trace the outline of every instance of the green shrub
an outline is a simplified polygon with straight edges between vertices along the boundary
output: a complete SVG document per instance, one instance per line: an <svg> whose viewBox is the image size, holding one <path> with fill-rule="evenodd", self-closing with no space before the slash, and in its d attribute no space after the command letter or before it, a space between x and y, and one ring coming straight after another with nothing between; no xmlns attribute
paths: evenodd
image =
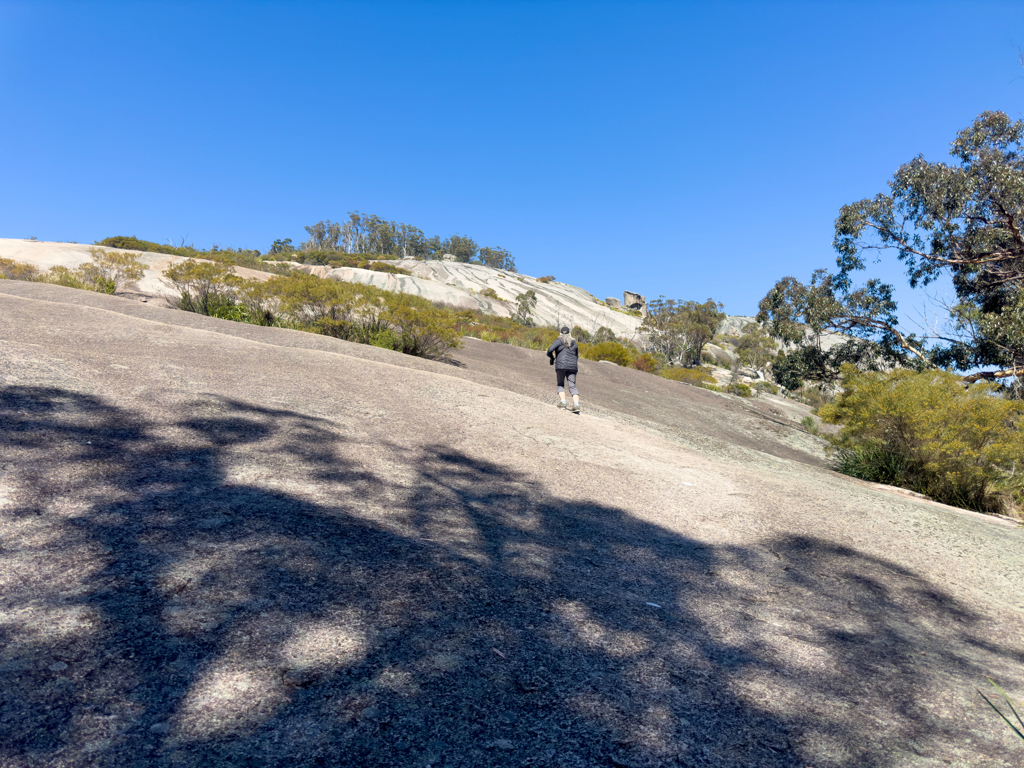
<svg viewBox="0 0 1024 768"><path fill-rule="evenodd" d="M268 289L279 298L281 308L300 322L306 322L311 330L334 337L432 359L442 358L451 350L461 346L460 322L464 317L448 308L437 306L420 297L384 291L372 286L340 282L300 273L268 281Z"/></svg>
<svg viewBox="0 0 1024 768"><path fill-rule="evenodd" d="M496 343L503 343L538 350L546 349L559 335L558 330L552 327L527 326L517 322L515 318L505 318L487 314L477 310L464 310L456 314L461 335L469 336Z"/></svg>
<svg viewBox="0 0 1024 768"><path fill-rule="evenodd" d="M819 434L819 428L817 423L813 417L809 415L804 417L800 422L801 426L807 431L813 434Z"/></svg>
<svg viewBox="0 0 1024 768"><path fill-rule="evenodd" d="M437 306L423 298L406 294L392 293L387 296L383 317L394 344L391 348L411 355L434 359L444 358L449 351L462 346L456 313L449 309Z"/></svg>
<svg viewBox="0 0 1024 768"><path fill-rule="evenodd" d="M776 395L780 393L778 387L771 383L766 381L757 381L751 386L759 392Z"/></svg>
<svg viewBox="0 0 1024 768"><path fill-rule="evenodd" d="M576 339L578 343L585 344L591 342L590 334L581 327L577 325L571 329L571 335Z"/></svg>
<svg viewBox="0 0 1024 768"><path fill-rule="evenodd" d="M97 286L96 290L112 294L132 284L144 276L144 266L135 254L106 251L100 248L90 248L90 254L91 264L84 265L81 269L83 276Z"/></svg>
<svg viewBox="0 0 1024 768"><path fill-rule="evenodd" d="M148 252L155 252L183 256L193 256L195 249L189 248L178 248L168 245L163 245L149 241L141 240L133 236L115 236L98 241L94 244L112 248Z"/></svg>
<svg viewBox="0 0 1024 768"><path fill-rule="evenodd" d="M623 367L632 365L636 352L631 348L614 341L602 341L594 344L579 344L579 353L582 358L596 361L607 360Z"/></svg>
<svg viewBox="0 0 1024 768"><path fill-rule="evenodd" d="M267 290L278 300L281 311L292 317L296 322L316 325L321 319L351 321L357 306L366 306L380 301L385 292L373 286L336 281L301 272L294 272L288 275L272 278L268 281Z"/></svg>
<svg viewBox="0 0 1024 768"><path fill-rule="evenodd" d="M392 274L411 275L412 273L408 270L389 263L381 262L371 262L366 268L372 271L387 273Z"/></svg>
<svg viewBox="0 0 1024 768"><path fill-rule="evenodd" d="M753 396L753 391L749 385L740 382L736 382L729 385L726 389L727 392L741 397L748 398Z"/></svg>
<svg viewBox="0 0 1024 768"><path fill-rule="evenodd" d="M482 290L479 295L488 298L500 301L501 299L493 288L488 287Z"/></svg>
<svg viewBox="0 0 1024 768"><path fill-rule="evenodd" d="M280 302L270 281L264 281L252 279L240 281L237 285L235 291L236 300L246 308L247 312L244 321L253 324L265 326L278 326L282 325L278 312Z"/></svg>
<svg viewBox="0 0 1024 768"><path fill-rule="evenodd" d="M177 307L184 310L210 316L216 316L235 303L232 297L234 289L241 281L235 276L232 267L216 263L191 259L186 259L165 270L164 282L178 292Z"/></svg>
<svg viewBox="0 0 1024 768"><path fill-rule="evenodd" d="M287 270L286 266L267 265L258 249L248 249L220 248L216 245L209 250L202 250L190 245L178 247L142 240L132 236L118 236L101 240L94 244L119 249L162 253L189 258L200 258L266 272L279 273L283 270Z"/></svg>
<svg viewBox="0 0 1024 768"><path fill-rule="evenodd" d="M819 409L822 420L843 426L838 436L831 438L836 448L835 469L861 478L906 487L942 502L985 512L1016 512L1024 498L1017 470L1024 464L1024 445L1018 428L1024 402L999 396L995 384L981 383L966 388L960 379L951 373L900 370L888 373L863 373L851 366L843 367L842 393L836 401Z"/></svg>
<svg viewBox="0 0 1024 768"><path fill-rule="evenodd" d="M72 270L63 266L53 266L45 274L37 278L39 281L61 286L83 290L94 290L94 286L81 274L80 270Z"/></svg>
<svg viewBox="0 0 1024 768"><path fill-rule="evenodd" d="M716 381L710 373L708 369L700 367L689 368L680 366L674 366L662 369L658 374L664 378L689 384L705 388L717 390Z"/></svg>

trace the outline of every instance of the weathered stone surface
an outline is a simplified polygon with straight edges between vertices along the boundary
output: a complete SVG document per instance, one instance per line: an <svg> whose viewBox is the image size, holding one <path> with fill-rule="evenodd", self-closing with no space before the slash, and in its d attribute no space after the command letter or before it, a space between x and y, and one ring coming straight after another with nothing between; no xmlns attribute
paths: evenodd
<svg viewBox="0 0 1024 768"><path fill-rule="evenodd" d="M609 297L604 300L608 306L614 308L622 308L622 304L620 300L613 297Z"/></svg>
<svg viewBox="0 0 1024 768"><path fill-rule="evenodd" d="M624 291L623 304L625 308L633 310L639 310L642 316L646 317L647 313L647 301L645 297L636 293L628 291Z"/></svg>
<svg viewBox="0 0 1024 768"><path fill-rule="evenodd" d="M12 765L206 766L227 764L313 765L328 755L368 768L419 765L452 757L467 765L493 765L502 738L523 765L602 765L613 754L638 765L721 764L767 767L947 765L1017 766L1020 743L974 692L987 673L1018 698L1024 689L1019 647L1024 631L1024 530L837 475L827 469L820 439L793 427L810 409L778 397L745 401L620 367L580 362L583 416L566 415L552 405L555 381L543 352L467 339L455 366L287 329L255 327L51 285L0 280L0 588L4 642L0 648L3 760ZM315 666L319 678L288 677L282 667Z"/></svg>

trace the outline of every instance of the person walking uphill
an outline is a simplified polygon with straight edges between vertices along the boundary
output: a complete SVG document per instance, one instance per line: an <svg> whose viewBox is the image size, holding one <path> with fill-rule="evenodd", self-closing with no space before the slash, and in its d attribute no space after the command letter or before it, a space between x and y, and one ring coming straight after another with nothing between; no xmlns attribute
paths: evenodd
<svg viewBox="0 0 1024 768"><path fill-rule="evenodd" d="M552 343L547 352L550 362L556 369L557 390L560 402L558 408L568 408L571 412L580 413L580 407L579 396L576 385L576 379L578 371L578 346L576 341L572 336L568 327L561 327L560 336ZM566 384L572 399L572 405L567 407L565 388Z"/></svg>

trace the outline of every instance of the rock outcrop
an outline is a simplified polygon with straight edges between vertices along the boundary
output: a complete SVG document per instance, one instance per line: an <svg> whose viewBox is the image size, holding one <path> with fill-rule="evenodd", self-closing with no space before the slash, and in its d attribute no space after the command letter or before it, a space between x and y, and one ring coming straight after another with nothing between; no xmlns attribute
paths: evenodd
<svg viewBox="0 0 1024 768"><path fill-rule="evenodd" d="M628 291L624 291L623 305L627 309L640 311L642 317L646 317L648 312L647 307L647 301L645 297L636 293Z"/></svg>

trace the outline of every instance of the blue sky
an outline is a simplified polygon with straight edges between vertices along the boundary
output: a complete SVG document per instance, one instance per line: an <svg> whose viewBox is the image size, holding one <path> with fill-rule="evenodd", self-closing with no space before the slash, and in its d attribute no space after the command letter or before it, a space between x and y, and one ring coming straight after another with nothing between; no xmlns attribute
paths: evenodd
<svg viewBox="0 0 1024 768"><path fill-rule="evenodd" d="M983 110L1024 111L1024 74L1014 45L1024 46L1023 2L707 2L247 2L5 2L0 10L0 236L88 242L113 235L265 249L277 238L304 239L303 226L357 210L416 225L428 235L460 233L512 252L521 271L581 285L603 299L629 289L654 297L721 300L730 314L749 314L775 280L790 273L805 280L816 266L833 266L832 226L840 205L883 191L897 166L919 154L946 159L952 138ZM902 306L911 317L916 294L901 289ZM899 268L881 264L882 274L898 279Z"/></svg>

